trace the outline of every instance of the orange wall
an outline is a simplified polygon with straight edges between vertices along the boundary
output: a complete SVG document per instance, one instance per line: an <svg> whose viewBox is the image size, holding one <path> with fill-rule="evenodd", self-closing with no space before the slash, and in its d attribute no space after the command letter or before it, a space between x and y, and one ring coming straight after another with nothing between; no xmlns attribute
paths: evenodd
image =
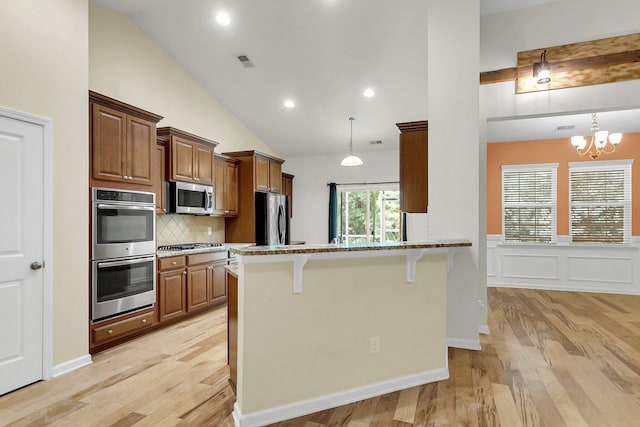
<svg viewBox="0 0 640 427"><path fill-rule="evenodd" d="M487 234L502 234L502 180L501 165L512 165L546 163L559 163L557 173L557 182L558 186L557 201L558 206L557 213L558 235L569 235L568 190L569 186L568 169L568 163L577 161L596 162L602 160L635 159L632 169L632 235L640 235L640 133L628 133L623 135L622 141L613 154L602 154L598 160L593 160L582 158L577 155L568 138L547 140L542 140L496 143L487 143Z"/></svg>

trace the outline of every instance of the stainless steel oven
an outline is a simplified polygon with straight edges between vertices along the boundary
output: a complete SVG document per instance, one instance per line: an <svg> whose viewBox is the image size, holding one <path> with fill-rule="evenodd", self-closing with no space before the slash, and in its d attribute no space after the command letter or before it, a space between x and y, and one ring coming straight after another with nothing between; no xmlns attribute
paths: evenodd
<svg viewBox="0 0 640 427"><path fill-rule="evenodd" d="M97 188L93 187L92 192L92 260L100 260L150 254L155 253L155 193Z"/></svg>
<svg viewBox="0 0 640 427"><path fill-rule="evenodd" d="M91 217L92 239L91 284L91 316L93 321L106 318L155 304L156 298L155 193L100 188L92 188Z"/></svg>
<svg viewBox="0 0 640 427"><path fill-rule="evenodd" d="M92 320L98 320L144 307L153 305L156 300L155 278L156 274L156 256L154 254L140 257L129 257L120 259L100 260L95 260L91 262L92 290Z"/></svg>

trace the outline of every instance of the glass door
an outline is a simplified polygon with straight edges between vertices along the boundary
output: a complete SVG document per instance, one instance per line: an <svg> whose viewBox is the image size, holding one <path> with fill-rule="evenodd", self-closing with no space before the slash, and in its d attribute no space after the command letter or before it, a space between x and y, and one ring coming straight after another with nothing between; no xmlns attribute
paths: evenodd
<svg viewBox="0 0 640 427"><path fill-rule="evenodd" d="M364 189L340 190L338 196L339 209L338 229L344 243L361 244L393 242L401 241L400 226L399 190L368 188Z"/></svg>

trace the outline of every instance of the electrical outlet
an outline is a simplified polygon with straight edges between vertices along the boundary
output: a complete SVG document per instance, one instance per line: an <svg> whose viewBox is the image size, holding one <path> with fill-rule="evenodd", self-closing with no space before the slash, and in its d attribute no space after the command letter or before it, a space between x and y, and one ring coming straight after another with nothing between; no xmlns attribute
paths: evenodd
<svg viewBox="0 0 640 427"><path fill-rule="evenodd" d="M212 229L211 227L207 227L207 233L208 235L212 235Z"/></svg>
<svg viewBox="0 0 640 427"><path fill-rule="evenodd" d="M380 352L380 337L378 336L373 336L371 337L370 338L370 354L379 354Z"/></svg>

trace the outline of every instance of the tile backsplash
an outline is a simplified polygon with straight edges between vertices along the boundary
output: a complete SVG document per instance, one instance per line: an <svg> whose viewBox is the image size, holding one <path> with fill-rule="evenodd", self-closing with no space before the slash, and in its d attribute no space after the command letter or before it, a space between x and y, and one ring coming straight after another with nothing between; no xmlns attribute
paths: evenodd
<svg viewBox="0 0 640 427"><path fill-rule="evenodd" d="M176 214L156 215L156 242L157 246L174 244L199 242L204 243L224 243L225 239L225 223L224 218L218 217L200 216ZM211 235L207 234L210 227L211 229Z"/></svg>

